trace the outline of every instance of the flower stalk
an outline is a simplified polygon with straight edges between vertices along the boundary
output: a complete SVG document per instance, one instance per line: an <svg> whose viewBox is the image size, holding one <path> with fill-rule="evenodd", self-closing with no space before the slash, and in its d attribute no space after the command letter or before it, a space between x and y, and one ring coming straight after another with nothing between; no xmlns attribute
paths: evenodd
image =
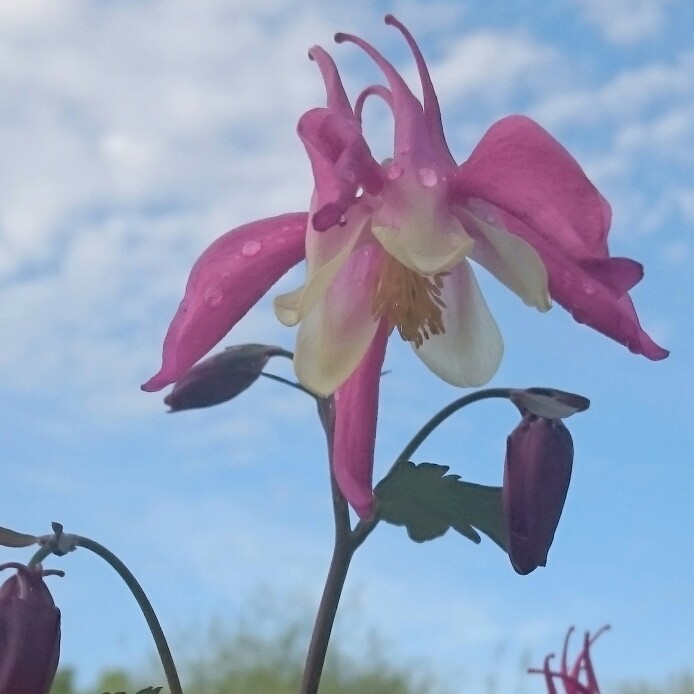
<svg viewBox="0 0 694 694"><path fill-rule="evenodd" d="M339 603L353 554L360 543L355 543L352 535L348 504L337 483L332 466L334 433L334 398L316 398L319 416L325 432L328 451L332 502L335 532L333 552L330 566L316 617L308 651L300 690L300 694L317 694L328 646Z"/></svg>
<svg viewBox="0 0 694 694"><path fill-rule="evenodd" d="M61 555L78 547L82 547L92 552L103 559L118 573L132 593L142 612L154 640L164 671L169 689L171 694L183 694L182 688L171 652L163 630L149 599L134 575L118 557L100 543L85 537L73 534L64 534L62 525L53 522L54 535L42 538L42 545L29 562L29 567L35 567L46 557L52 553Z"/></svg>

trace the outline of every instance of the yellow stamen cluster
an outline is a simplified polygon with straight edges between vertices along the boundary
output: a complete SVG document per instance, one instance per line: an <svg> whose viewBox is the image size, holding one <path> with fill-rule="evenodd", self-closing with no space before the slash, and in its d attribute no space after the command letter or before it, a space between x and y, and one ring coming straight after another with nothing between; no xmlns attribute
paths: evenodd
<svg viewBox="0 0 694 694"><path fill-rule="evenodd" d="M396 327L402 339L410 342L418 347L432 335L438 335L445 332L442 310L446 306L441 297L443 278L447 273L440 273L430 277L421 275L406 267L393 257L386 253L386 259L381 270L382 274L373 299L372 312L377 317L385 317L390 323L392 327Z"/></svg>

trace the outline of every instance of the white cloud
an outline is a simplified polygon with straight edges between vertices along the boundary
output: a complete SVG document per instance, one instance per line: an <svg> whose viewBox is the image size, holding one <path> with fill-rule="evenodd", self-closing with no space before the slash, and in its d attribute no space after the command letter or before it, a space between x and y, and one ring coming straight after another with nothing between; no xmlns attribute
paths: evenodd
<svg viewBox="0 0 694 694"><path fill-rule="evenodd" d="M632 44L642 40L654 37L662 30L666 21L667 9L673 0L574 0L589 21L609 40L618 44Z"/></svg>
<svg viewBox="0 0 694 694"><path fill-rule="evenodd" d="M542 122L557 126L584 124L602 125L606 120L612 122L647 115L656 109L661 109L669 104L681 104L683 100L694 98L694 53L684 52L674 62L647 64L621 71L599 86L566 90L546 96L533 110L533 116Z"/></svg>
<svg viewBox="0 0 694 694"><path fill-rule="evenodd" d="M192 6L187 3L133 4L128 12L84 2L67 3L59 12L47 12L36 3L8 2L0 10L0 158L5 162L0 172L0 304L4 327L0 368L5 386L27 390L70 387L73 403L81 397L87 407L133 415L156 406L138 391L138 383L156 367L163 331L178 302L191 263L208 242L231 227L254 218L307 208L311 173L293 129L300 112L325 98L316 69L306 58L306 47L333 30L309 9L291 12L278 23L279 5L213 2ZM275 328L266 309L253 317L255 330L267 338Z"/></svg>
<svg viewBox="0 0 694 694"><path fill-rule="evenodd" d="M542 99L530 110L530 114L566 143L591 178L607 196L614 207L614 234L632 238L662 231L672 221L687 220L685 197L674 195L681 189L694 160L694 135L690 124L694 121L694 52L682 51L669 62L647 63L622 70L597 85L566 90Z"/></svg>
<svg viewBox="0 0 694 694"><path fill-rule="evenodd" d="M649 120L636 123L627 124L618 131L615 145L628 151L638 151L649 150L667 157L679 159L689 162L694 162L694 134L691 125L694 120L694 101L690 107L674 108L668 110Z"/></svg>
<svg viewBox="0 0 694 694"><path fill-rule="evenodd" d="M321 84L305 57L306 47L327 29L308 13L297 13L271 37L261 31L262 10L208 3L200 12L182 3L148 5L123 13L80 3L71 24L62 16L53 24L36 20L0 33L6 39L0 72L4 87L0 101L1 157L9 163L0 179L0 227L5 271L17 268L28 261L44 261L74 216L95 207L112 213L113 208L160 204L174 201L208 203L213 195L248 178L252 184L274 187L278 178L270 168L261 182L248 150L256 157L294 140L293 125L299 113L321 94ZM298 143L286 150L300 156ZM290 69L292 80L281 78Z"/></svg>
<svg viewBox="0 0 694 694"><path fill-rule="evenodd" d="M541 78L539 73L550 72L557 57L553 49L517 32L494 30L482 30L468 34L449 46L440 60L431 64L430 68L435 86L442 101L455 101L471 94L483 94L486 99L508 100L510 96L538 84Z"/></svg>

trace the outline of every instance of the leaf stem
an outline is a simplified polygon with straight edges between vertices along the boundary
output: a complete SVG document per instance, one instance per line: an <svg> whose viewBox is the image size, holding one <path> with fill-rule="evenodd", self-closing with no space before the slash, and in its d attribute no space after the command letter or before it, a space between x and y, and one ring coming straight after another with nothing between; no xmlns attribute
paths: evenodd
<svg viewBox="0 0 694 694"><path fill-rule="evenodd" d="M468 394L452 402L438 412L420 428L404 448L394 462L386 476L390 473L397 464L404 460L408 460L432 432L449 417L461 409L469 405L486 399L499 398L509 399L513 389L507 388L491 388ZM351 534L355 549L362 544L375 528L380 520L377 513L372 518L359 521Z"/></svg>
<svg viewBox="0 0 694 694"><path fill-rule="evenodd" d="M325 432L328 447L332 500L335 523L335 536L333 554L316 618L306 660L300 694L317 694L330 638L339 602L353 554L375 528L380 519L376 513L371 519L359 521L354 529L351 528L348 505L336 482L333 466L334 403L332 398L317 398L319 416ZM463 396L442 409L421 428L404 448L393 465L408 459L434 430L451 415L466 406L485 399L510 397L511 388L492 388Z"/></svg>
<svg viewBox="0 0 694 694"><path fill-rule="evenodd" d="M299 383L294 382L272 373L264 372L260 372L260 376L263 376L274 381L287 385L300 391L310 396L315 399L317 397L313 393Z"/></svg>
<svg viewBox="0 0 694 694"><path fill-rule="evenodd" d="M183 692L172 655L159 621L150 602L141 586L134 576L121 560L104 546L88 538L75 535L76 545L89 550L101 557L116 571L126 584L135 598L144 616L152 635L161 660L169 688L171 694L179 694Z"/></svg>
<svg viewBox="0 0 694 694"><path fill-rule="evenodd" d="M486 399L497 398L503 398L507 399L511 396L512 389L508 388L492 388L484 390L477 391L462 397L454 401L442 409L427 422L415 435L405 447L396 460L394 464L403 460L408 460L430 434L442 423L449 417L461 409L469 405Z"/></svg>
<svg viewBox="0 0 694 694"><path fill-rule="evenodd" d="M53 522L54 536L44 536L45 541L29 562L28 566L33 567L40 563L51 554L61 555L78 547L82 547L94 553L103 559L116 571L126 584L135 598L143 614L155 642L171 694L183 694L183 692L170 649L158 619L150 602L140 584L124 563L114 554L98 542L82 536L73 534L63 534L63 525ZM65 548L61 548L62 541L66 541Z"/></svg>

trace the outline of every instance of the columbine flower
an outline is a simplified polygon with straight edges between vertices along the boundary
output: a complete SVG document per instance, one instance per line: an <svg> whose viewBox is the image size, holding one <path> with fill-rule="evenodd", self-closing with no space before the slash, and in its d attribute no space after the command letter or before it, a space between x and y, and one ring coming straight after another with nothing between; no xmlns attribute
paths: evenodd
<svg viewBox="0 0 694 694"><path fill-rule="evenodd" d="M503 352L502 338L483 298L468 260L477 261L531 306L546 312L553 297L578 319L653 360L668 355L642 331L627 291L642 278L642 265L625 258L609 258L606 239L610 221L610 207L566 150L536 123L522 116L511 116L492 125L468 160L458 167L445 142L438 103L424 59L410 33L390 15L385 22L399 29L413 52L422 86L423 104L418 101L396 70L371 46L354 35L336 34L336 41L356 44L374 60L389 86L373 85L361 91L352 107L331 57L319 46L309 52L322 73L327 93L327 107L310 110L301 117L297 128L313 167L315 186L308 214L290 214L249 224L226 234L208 248L193 267L184 297L165 340L162 370L142 387L155 391L177 380L214 346L285 271L306 256L307 276L304 286L275 300L276 315L286 325L299 324L295 368L299 381L318 395L336 394L334 470L343 493L362 516L372 509L371 478L379 377L387 339L395 328L434 373L455 386L481 386L495 374ZM361 115L365 100L371 96L383 99L394 114L394 156L380 164L373 158L361 130Z"/></svg>
<svg viewBox="0 0 694 694"><path fill-rule="evenodd" d="M607 624L591 636L589 632L585 632L583 648L573 666L569 669L567 660L568 644L575 627L569 629L565 638L562 656L561 668L559 672L552 671L549 664L554 654L548 655L545 659L543 669L528 669L529 673L544 675L548 694L559 694L554 684L556 678L562 683L565 694L601 694L590 657L590 648L600 635L610 628Z"/></svg>
<svg viewBox="0 0 694 694"><path fill-rule="evenodd" d="M0 570L14 568L18 571L0 587L0 691L4 694L48 694L58 666L60 641L60 613L43 581L43 577L50 574L63 575L61 571L27 567L20 564L10 563L0 565Z"/></svg>

